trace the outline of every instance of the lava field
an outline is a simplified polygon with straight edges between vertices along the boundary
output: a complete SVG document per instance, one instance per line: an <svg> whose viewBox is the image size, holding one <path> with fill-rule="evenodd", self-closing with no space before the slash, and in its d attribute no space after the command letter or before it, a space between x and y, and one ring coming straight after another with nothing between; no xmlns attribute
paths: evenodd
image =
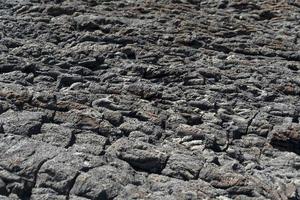
<svg viewBox="0 0 300 200"><path fill-rule="evenodd" d="M0 0L0 200L203 200L300 200L300 1L295 0L77 0Z"/></svg>

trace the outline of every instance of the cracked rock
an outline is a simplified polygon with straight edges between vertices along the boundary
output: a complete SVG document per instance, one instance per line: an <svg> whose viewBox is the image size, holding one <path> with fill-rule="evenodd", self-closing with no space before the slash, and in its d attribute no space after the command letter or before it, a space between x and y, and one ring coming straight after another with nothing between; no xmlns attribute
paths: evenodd
<svg viewBox="0 0 300 200"><path fill-rule="evenodd" d="M133 182L133 171L129 169L123 168L119 169L117 166L113 166L107 165L109 166L103 166L92 169L85 173L81 173L77 178L71 191L71 194L76 194L74 195L85 197L89 199L110 199L116 197L121 189L126 185Z"/></svg>
<svg viewBox="0 0 300 200"><path fill-rule="evenodd" d="M296 200L300 199L300 140L299 134L300 105L299 101L300 87L300 28L299 21L300 5L297 0L282 1L176 0L14 0L0 0L0 199L30 200L49 199L83 200L94 199L196 200L200 199L239 200Z"/></svg>
<svg viewBox="0 0 300 200"><path fill-rule="evenodd" d="M2 125L4 132L6 133L18 135L29 136L39 133L42 125L43 119L45 115L43 113L39 112L32 112L26 111L20 112L16 112L12 110L10 110L0 115L0 121Z"/></svg>
<svg viewBox="0 0 300 200"><path fill-rule="evenodd" d="M162 174L172 177L181 179L186 180L197 179L200 171L203 166L203 158L199 158L199 157L195 155L191 155L178 152L175 152L170 155L165 168L163 169Z"/></svg>
<svg viewBox="0 0 300 200"><path fill-rule="evenodd" d="M120 139L110 146L107 150L110 154L114 154L119 158L127 162L133 167L147 172L158 173L164 168L168 158L168 154L161 151L157 148L154 146L147 143L142 142L138 141L134 141L125 139Z"/></svg>
<svg viewBox="0 0 300 200"><path fill-rule="evenodd" d="M66 147L68 147L72 141L74 136L71 129L67 127L55 124L46 123L42 125L41 130L41 134L36 135L31 138L35 138L34 139L49 143L55 146Z"/></svg>

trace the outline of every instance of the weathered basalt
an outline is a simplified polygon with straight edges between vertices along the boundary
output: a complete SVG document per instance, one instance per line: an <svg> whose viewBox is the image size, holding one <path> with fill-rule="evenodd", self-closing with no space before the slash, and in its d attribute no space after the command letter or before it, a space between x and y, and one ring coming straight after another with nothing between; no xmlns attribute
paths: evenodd
<svg viewBox="0 0 300 200"><path fill-rule="evenodd" d="M253 199L295 200L300 199L300 63L300 3L296 0L283 1L189 0L54 0L0 0L0 199L28 200L53 199L81 200L94 199L110 199L121 200L134 199L165 200L184 199L188 200L209 199Z"/></svg>

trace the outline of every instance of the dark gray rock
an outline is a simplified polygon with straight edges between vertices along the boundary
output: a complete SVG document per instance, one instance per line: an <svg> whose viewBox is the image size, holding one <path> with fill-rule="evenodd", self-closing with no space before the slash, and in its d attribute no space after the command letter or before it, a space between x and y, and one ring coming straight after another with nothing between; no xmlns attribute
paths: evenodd
<svg viewBox="0 0 300 200"><path fill-rule="evenodd" d="M125 89L129 92L135 95L139 96L144 99L149 99L158 98L162 96L161 91L162 89L158 86L146 84L140 83L134 83L136 84L131 84L126 87Z"/></svg>
<svg viewBox="0 0 300 200"><path fill-rule="evenodd" d="M6 189L6 184L1 178L0 180L0 194L4 194L3 195L8 193Z"/></svg>
<svg viewBox="0 0 300 200"><path fill-rule="evenodd" d="M276 148L283 149L281 150L296 152L294 153L300 154L300 150L299 146L300 142L300 137L299 130L300 126L298 124L294 124L290 126L283 126L285 125L279 126L275 126L272 131L271 141L270 143Z"/></svg>
<svg viewBox="0 0 300 200"><path fill-rule="evenodd" d="M79 153L62 151L59 155L48 161L43 164L37 175L36 184L35 186L38 188L49 188L63 195L67 195L71 189L73 184L75 180L82 170L87 170L94 167L102 165L105 163L101 158L96 159L92 157L86 156Z"/></svg>
<svg viewBox="0 0 300 200"><path fill-rule="evenodd" d="M133 182L133 171L127 168L118 168L118 166L112 166L108 165L106 166L102 166L91 170L86 173L81 173L77 178L71 191L71 194L74 194L78 196L82 196L91 199L110 199L116 197L125 185Z"/></svg>
<svg viewBox="0 0 300 200"><path fill-rule="evenodd" d="M117 198L118 199L134 198L139 199L147 198L150 199L186 199L184 200L191 199L199 199L212 198L221 194L223 194L219 191L214 189L205 182L203 181L193 181L189 182L176 179L161 175L151 174L147 179L147 184L141 186L137 186L129 185L125 188ZM168 187L168 193L166 190ZM214 194L211 191L213 190Z"/></svg>
<svg viewBox="0 0 300 200"><path fill-rule="evenodd" d="M66 123L70 123L75 125L79 128L85 130L97 131L99 128L100 124L102 120L102 115L99 113L97 112L93 113L89 111L91 110L86 110L86 112L83 112L76 109L74 109L67 112L56 112L54 119L55 122ZM85 108L85 106L83 106L80 104L76 104L73 106L79 106L79 108ZM68 106L70 105L68 104L67 104Z"/></svg>
<svg viewBox="0 0 300 200"><path fill-rule="evenodd" d="M133 139L134 140L139 140L145 142L149 142L150 138L148 135L140 131L134 131L130 132L130 133L128 137Z"/></svg>
<svg viewBox="0 0 300 200"><path fill-rule="evenodd" d="M0 199L66 199L70 200L99 199L230 199L300 199L299 175L299 130L300 108L299 99L300 89L299 2L292 0L286 2L254 1L163 0L159 1L83 0L70 1L60 0L0 0Z"/></svg>
<svg viewBox="0 0 300 200"><path fill-rule="evenodd" d="M119 139L108 148L107 151L110 154L115 155L119 158L127 162L132 166L135 168L148 172L159 173L164 168L168 158L168 154L163 152L159 149L154 146L147 143L125 139Z"/></svg>
<svg viewBox="0 0 300 200"><path fill-rule="evenodd" d="M103 136L95 134L96 133L85 131L87 132L82 132L78 134L76 134L75 138L76 140L74 145L73 146L75 150L80 152L87 153L97 155L103 154L105 146L108 144L108 139Z"/></svg>
<svg viewBox="0 0 300 200"><path fill-rule="evenodd" d="M57 85L56 87L60 89L62 87L68 87L72 85L74 83L78 82L82 82L83 80L81 76L75 75L63 74L59 76L58 75L57 81Z"/></svg>
<svg viewBox="0 0 300 200"><path fill-rule="evenodd" d="M16 194L20 197L26 198L27 195L30 195L31 190L34 186L36 178L36 175L44 163L58 154L59 150L46 143L40 143L33 140L18 136L11 135L7 136L1 135L1 158L0 167L2 168L0 177L4 182L7 186L6 187L7 192Z"/></svg>
<svg viewBox="0 0 300 200"><path fill-rule="evenodd" d="M107 111L103 113L103 115L104 119L108 120L111 124L118 126L119 125L123 122L123 117L121 113L119 112L111 111Z"/></svg>
<svg viewBox="0 0 300 200"><path fill-rule="evenodd" d="M7 111L7 109L8 111L11 105L9 105L9 103L5 101L0 101L0 112L1 114Z"/></svg>
<svg viewBox="0 0 300 200"><path fill-rule="evenodd" d="M29 136L40 133L41 126L42 126L43 119L45 115L43 113L39 112L32 112L26 111L18 112L11 110L8 111L0 115L0 122L2 125L4 132L7 133L18 135Z"/></svg>
<svg viewBox="0 0 300 200"><path fill-rule="evenodd" d="M41 134L36 135L32 136L33 139L49 143L55 146L66 147L68 147L73 142L71 141L75 139L72 129L69 128L64 126L55 124L46 123L42 125L41 130Z"/></svg>
<svg viewBox="0 0 300 200"><path fill-rule="evenodd" d="M130 134L129 133L137 130L140 129L141 125L141 124L138 120L134 119L130 119L128 120L127 120L123 123L121 124L119 128L126 133Z"/></svg>
<svg viewBox="0 0 300 200"><path fill-rule="evenodd" d="M74 13L75 11L74 7L59 6L55 6L54 5L47 7L45 10L46 13L51 16L58 16L63 14L66 15L70 15Z"/></svg>
<svg viewBox="0 0 300 200"><path fill-rule="evenodd" d="M185 180L197 179L200 171L203 166L204 162L204 159L199 157L195 155L191 155L179 152L175 152L170 155L165 168L163 169L162 174L168 176Z"/></svg>

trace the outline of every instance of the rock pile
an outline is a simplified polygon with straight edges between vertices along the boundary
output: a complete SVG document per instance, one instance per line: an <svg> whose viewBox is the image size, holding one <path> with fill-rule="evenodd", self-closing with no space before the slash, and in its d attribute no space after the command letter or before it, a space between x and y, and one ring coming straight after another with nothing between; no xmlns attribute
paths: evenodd
<svg viewBox="0 0 300 200"><path fill-rule="evenodd" d="M155 200L240 199L256 199L293 200L300 199L300 123L300 5L298 1L176 0L54 0L0 0L0 199L26 200L57 199L71 200L104 199L112 200L143 199Z"/></svg>

